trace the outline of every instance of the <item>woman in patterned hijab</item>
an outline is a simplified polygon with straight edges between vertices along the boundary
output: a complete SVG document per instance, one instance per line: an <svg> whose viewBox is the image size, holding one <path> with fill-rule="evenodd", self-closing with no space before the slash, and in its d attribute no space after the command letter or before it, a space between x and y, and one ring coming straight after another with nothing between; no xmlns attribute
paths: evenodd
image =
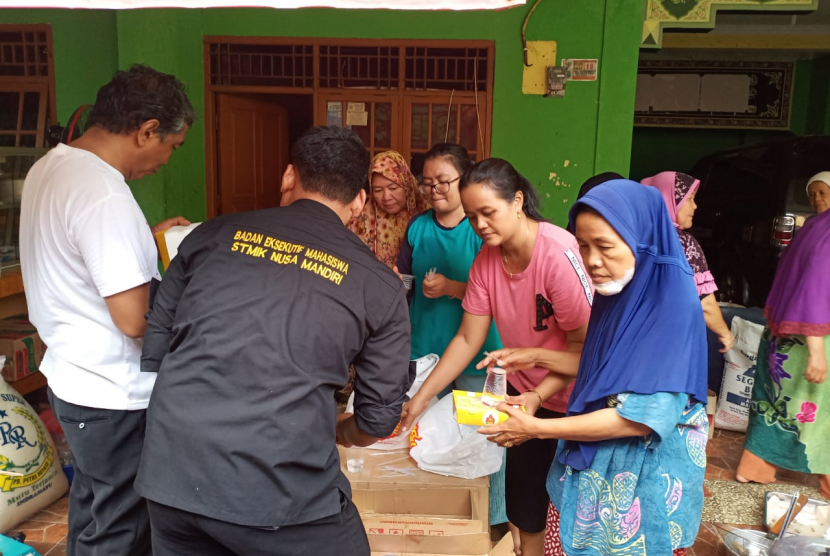
<svg viewBox="0 0 830 556"><path fill-rule="evenodd" d="M420 193L417 182L404 159L400 154L394 151L387 151L376 155L372 161L368 175L369 195L363 211L349 223L349 227L373 252L379 260L391 268L395 265L399 249L408 224L413 216L429 208L427 201Z"/></svg>
<svg viewBox="0 0 830 556"><path fill-rule="evenodd" d="M704 254L697 240L686 230L692 226L694 213L697 207L694 198L701 182L691 176L677 172L663 172L641 181L643 185L655 187L661 192L672 220L677 230L679 239L694 274L694 280L701 302L707 327L716 334L723 345L721 352L729 351L734 343L734 337L724 321L721 311L713 294L718 288L710 271Z"/></svg>

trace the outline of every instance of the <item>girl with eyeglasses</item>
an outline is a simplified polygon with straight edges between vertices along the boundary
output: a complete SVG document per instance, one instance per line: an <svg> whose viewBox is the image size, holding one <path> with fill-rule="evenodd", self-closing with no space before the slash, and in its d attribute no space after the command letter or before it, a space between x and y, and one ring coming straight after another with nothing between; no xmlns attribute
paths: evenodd
<svg viewBox="0 0 830 556"><path fill-rule="evenodd" d="M420 189L433 208L420 213L411 220L402 241L397 261L397 270L401 274L414 276L410 298L410 316L412 328L412 360L432 353L442 354L458 329L464 313L461 303L466 292L468 275L474 259L481 249L482 241L468 223L461 203L459 184L461 176L472 164L466 149L459 144L438 143L426 155ZM477 370L475 363L484 357L483 352L502 348L494 325L489 328L486 340L478 356L439 396L449 393L452 388L470 391L482 391L487 370ZM436 273L428 280L428 272L434 268Z"/></svg>
<svg viewBox="0 0 830 556"><path fill-rule="evenodd" d="M481 249L482 241L468 223L460 199L459 184L462 174L473 165L466 149L458 144L438 143L426 155L420 191L431 203L433 208L417 215L411 220L401 245L396 268L400 274L414 275L410 298L411 341L412 345L411 358L416 359L432 353L442 355L460 326L464 312L462 301L466 292L468 275L474 259ZM491 324L487 330L485 342L477 355L450 384L439 393L439 397L449 394L451 390L482 391L487 371L477 369L475 363L484 357L483 352L500 349L501 345L495 326ZM495 525L507 522L504 494L504 469L490 476L490 524ZM430 280L425 277L433 267L436 271Z"/></svg>

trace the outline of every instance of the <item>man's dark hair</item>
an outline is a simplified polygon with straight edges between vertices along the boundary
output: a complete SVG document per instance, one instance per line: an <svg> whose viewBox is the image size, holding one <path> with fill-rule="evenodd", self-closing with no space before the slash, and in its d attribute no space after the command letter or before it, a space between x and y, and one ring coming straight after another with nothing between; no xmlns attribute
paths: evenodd
<svg viewBox="0 0 830 556"><path fill-rule="evenodd" d="M99 89L96 100L88 119L87 126L98 125L115 134L128 133L137 129L149 120L155 119L159 121L159 126L156 131L162 138L168 134L181 132L186 126L191 127L195 119L194 109L185 92L184 86L175 76L159 72L145 65L133 65L129 70L116 72L110 82Z"/></svg>
<svg viewBox="0 0 830 556"><path fill-rule="evenodd" d="M353 131L337 126L312 127L298 138L291 149L290 160L298 174L302 185L306 191L320 194L329 199L345 204L353 201L368 179L370 157L362 141Z"/></svg>

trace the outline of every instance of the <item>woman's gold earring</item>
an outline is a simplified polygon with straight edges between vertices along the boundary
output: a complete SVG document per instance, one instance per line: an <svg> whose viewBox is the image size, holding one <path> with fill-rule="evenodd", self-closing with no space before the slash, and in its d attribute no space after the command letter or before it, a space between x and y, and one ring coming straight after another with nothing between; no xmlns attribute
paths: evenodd
<svg viewBox="0 0 830 556"><path fill-rule="evenodd" d="M521 213L522 215L521 211L517 211L517 219L521 219Z"/></svg>

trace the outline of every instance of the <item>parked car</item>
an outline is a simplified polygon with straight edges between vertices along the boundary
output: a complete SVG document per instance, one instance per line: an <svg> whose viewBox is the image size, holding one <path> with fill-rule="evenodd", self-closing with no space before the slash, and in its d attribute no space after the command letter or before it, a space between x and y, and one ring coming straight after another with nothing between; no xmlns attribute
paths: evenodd
<svg viewBox="0 0 830 556"><path fill-rule="evenodd" d="M763 306L770 290L779 258L806 219L814 215L806 192L807 180L817 172L830 170L830 136L808 136L752 145L708 155L695 164L690 173L702 181L697 199L698 208L690 232L699 240L720 289L720 300L751 306Z"/></svg>

